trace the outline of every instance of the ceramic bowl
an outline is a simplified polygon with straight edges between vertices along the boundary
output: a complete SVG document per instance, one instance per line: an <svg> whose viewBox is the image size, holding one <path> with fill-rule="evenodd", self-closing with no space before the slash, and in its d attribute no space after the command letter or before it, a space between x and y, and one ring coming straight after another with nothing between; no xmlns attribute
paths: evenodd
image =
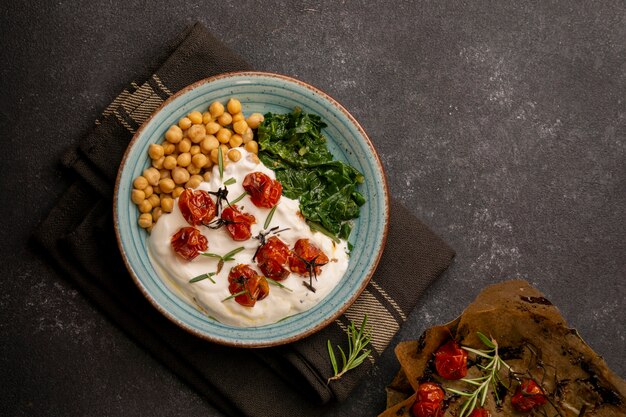
<svg viewBox="0 0 626 417"><path fill-rule="evenodd" d="M176 324L198 336L217 343L241 347L263 347L289 343L310 335L329 324L351 305L367 285L376 268L386 240L389 217L388 189L380 160L370 140L362 128L346 109L329 96L318 89L298 80L278 74L255 72L240 72L220 75L199 81L183 89L165 101L137 131L126 152L119 170L115 188L114 211L115 226L119 247L130 274L141 291L158 310ZM234 327L217 322L180 298L159 277L149 259L147 251L148 233L137 225L138 209L130 200L133 179L149 166L148 148L151 143L160 143L168 127L193 110L206 111L208 104L216 100L225 103L229 97L236 97L241 101L244 114L260 112L288 113L298 106L307 112L319 115L328 126L322 131L328 140L329 149L336 159L349 163L363 173L366 181L359 187L366 200L349 238L353 246L347 271L337 286L320 302L311 309L273 324L248 328Z"/></svg>

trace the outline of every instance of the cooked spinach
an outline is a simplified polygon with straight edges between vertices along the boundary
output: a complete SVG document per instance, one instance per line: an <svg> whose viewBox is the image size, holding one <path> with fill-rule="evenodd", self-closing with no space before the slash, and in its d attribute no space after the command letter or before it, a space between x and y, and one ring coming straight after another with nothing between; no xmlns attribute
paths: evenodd
<svg viewBox="0 0 626 417"><path fill-rule="evenodd" d="M286 114L267 113L263 122L258 128L257 135L259 146L259 156L264 164L275 171L277 178L283 185L283 196L300 200L300 211L314 229L324 231L331 236L347 239L352 229L351 219L359 217L359 208L366 200L356 187L364 181L363 175L353 167L333 158L326 146L326 141L320 130L327 126L318 115L304 113L296 107L293 112Z"/></svg>

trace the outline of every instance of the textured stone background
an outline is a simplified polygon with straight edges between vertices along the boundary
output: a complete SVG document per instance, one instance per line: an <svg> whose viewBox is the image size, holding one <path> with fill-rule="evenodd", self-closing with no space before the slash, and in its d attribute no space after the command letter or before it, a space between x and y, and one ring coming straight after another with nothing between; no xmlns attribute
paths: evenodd
<svg viewBox="0 0 626 417"><path fill-rule="evenodd" d="M559 307L567 319L620 376L626 377L625 205L626 201L625 134L626 10L623 2L582 3L560 2L411 2L257 2L141 1L111 2L98 0L14 3L0 5L0 127L3 155L0 165L2 241L0 308L0 415L215 415L206 402L124 336L26 245L28 236L66 186L58 158L90 128L94 119L125 85L157 58L164 44L197 19L258 69L289 74L322 88L344 104L359 119L372 138L386 167L391 191L457 250L456 262L427 293L394 342L418 337L426 327L453 319L484 285L512 277L523 277L539 287ZM336 408L331 415L375 415L384 408L384 387L398 368L390 349L349 401Z"/></svg>

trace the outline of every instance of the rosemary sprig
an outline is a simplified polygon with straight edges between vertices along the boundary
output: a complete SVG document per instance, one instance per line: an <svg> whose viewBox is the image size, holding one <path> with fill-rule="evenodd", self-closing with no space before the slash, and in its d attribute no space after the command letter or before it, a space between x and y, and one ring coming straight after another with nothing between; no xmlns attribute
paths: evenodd
<svg viewBox="0 0 626 417"><path fill-rule="evenodd" d="M265 221L264 225L264 229L266 229L268 228L270 224L274 214L277 208L277 205L275 205L270 211Z"/></svg>
<svg viewBox="0 0 626 417"><path fill-rule="evenodd" d="M293 290L287 287L281 283L270 278L265 277L267 278L266 279L269 283L277 286L281 288L289 291L292 292Z"/></svg>
<svg viewBox="0 0 626 417"><path fill-rule="evenodd" d="M359 366L370 355L371 351L365 347L371 342L371 330L366 330L367 315L365 315L358 331L352 321L347 329L348 341L348 355L338 344L337 347L340 351L342 362L342 368L339 370L338 362L335 356L330 340L328 340L327 344L330 360L335 374L327 380L327 383L341 378L346 372Z"/></svg>
<svg viewBox="0 0 626 417"><path fill-rule="evenodd" d="M219 169L220 179L223 179L223 171L224 167L223 154L221 146L219 146L218 149L218 167Z"/></svg>
<svg viewBox="0 0 626 417"><path fill-rule="evenodd" d="M190 280L189 279L189 283L195 283L201 281L205 279L209 279L213 284L217 283L213 280L212 276L216 275L217 272L211 272L203 274L202 274L195 277Z"/></svg>
<svg viewBox="0 0 626 417"><path fill-rule="evenodd" d="M228 186L236 183L236 179L231 177L230 179L226 180L223 184L223 185Z"/></svg>
<svg viewBox="0 0 626 417"><path fill-rule="evenodd" d="M229 203L232 205L236 204L238 202L244 198L244 197L249 194L247 192L243 192L243 193L232 201Z"/></svg>
<svg viewBox="0 0 626 417"><path fill-rule="evenodd" d="M488 349L484 350L480 350L462 346L463 349L474 354L487 362L486 366L479 363L476 366L482 370L483 376L475 378L464 378L460 380L476 387L473 392L463 391L450 388L445 388L448 391L466 398L460 411L459 417L465 417L470 415L478 405L483 408L490 387L492 387L498 405L501 403L498 394L497 386L502 383L499 376L499 372L502 367L511 370L511 367L499 357L498 345L495 339L491 339L480 332L476 333L481 341Z"/></svg>
<svg viewBox="0 0 626 417"><path fill-rule="evenodd" d="M201 253L202 256L205 256L219 259L217 270L215 274L219 273L224 265L225 262L232 261L234 260L234 255L244 250L244 247L239 247L229 252L222 256L214 253Z"/></svg>

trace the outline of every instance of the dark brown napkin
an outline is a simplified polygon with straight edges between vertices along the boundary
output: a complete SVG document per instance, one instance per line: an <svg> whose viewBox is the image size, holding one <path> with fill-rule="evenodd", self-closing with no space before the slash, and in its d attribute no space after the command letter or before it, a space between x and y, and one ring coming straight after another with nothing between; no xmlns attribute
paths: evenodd
<svg viewBox="0 0 626 417"><path fill-rule="evenodd" d="M402 206L393 201L387 245L376 273L363 293L344 315L326 328L302 341L285 346L263 349L242 349L219 346L195 337L174 325L149 304L136 287L125 268L117 248L112 221L112 203L113 185L122 156L134 132L165 99L183 87L203 78L225 72L250 69L248 65L217 40L200 24L195 24L168 48L165 62L141 84L132 83L105 111L95 127L62 161L77 178L37 230L33 240L44 247L50 258L95 304L134 340L193 387L225 414L255 416L284 415L315 416L332 406L332 399L344 400L387 346L428 285L448 267L454 255L454 251ZM359 324L365 313L373 330L372 359L328 386L326 380L332 373L327 351L327 341L346 346L345 328L351 320Z"/></svg>

